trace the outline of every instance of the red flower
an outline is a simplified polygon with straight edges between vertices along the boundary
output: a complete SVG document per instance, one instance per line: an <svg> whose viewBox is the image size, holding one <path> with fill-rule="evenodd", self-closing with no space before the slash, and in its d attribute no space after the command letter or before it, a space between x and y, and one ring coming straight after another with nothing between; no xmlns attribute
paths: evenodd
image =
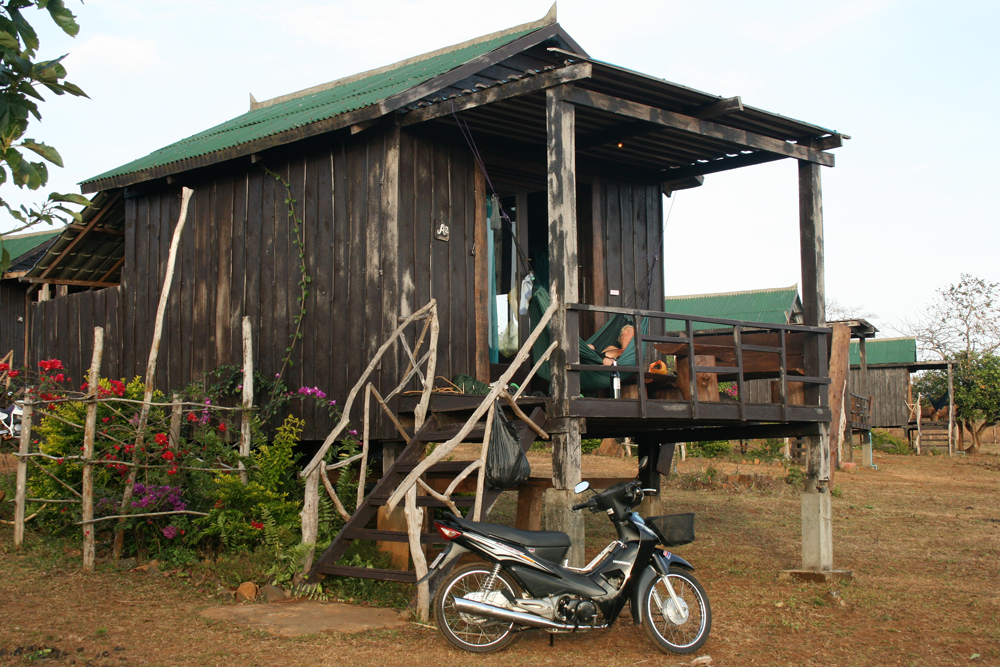
<svg viewBox="0 0 1000 667"><path fill-rule="evenodd" d="M221 432L225 432L227 429L227 427L225 423L220 423L217 429Z"/></svg>
<svg viewBox="0 0 1000 667"><path fill-rule="evenodd" d="M169 439L167 435L162 433L155 434L155 442L159 445L167 445Z"/></svg>
<svg viewBox="0 0 1000 667"><path fill-rule="evenodd" d="M63 373L59 373L53 377L53 380L57 382L62 382L66 379Z"/></svg>
<svg viewBox="0 0 1000 667"><path fill-rule="evenodd" d="M17 370L10 370L8 374L9 378L15 378L19 376L21 371Z"/></svg>
<svg viewBox="0 0 1000 667"><path fill-rule="evenodd" d="M11 366L7 363L0 363L0 372L9 371Z"/></svg>
<svg viewBox="0 0 1000 667"><path fill-rule="evenodd" d="M264 526L262 522L255 521L251 521L250 524L253 529L259 530L263 529Z"/></svg>
<svg viewBox="0 0 1000 667"><path fill-rule="evenodd" d="M84 392L88 390L89 384L88 382L84 382L80 387L79 391Z"/></svg>
<svg viewBox="0 0 1000 667"><path fill-rule="evenodd" d="M57 359L53 359L49 360L44 360L40 361L38 365L45 371L56 370L62 370L63 366L61 361Z"/></svg>
<svg viewBox="0 0 1000 667"><path fill-rule="evenodd" d="M193 412L190 412L187 417L187 421L191 422L195 422L199 419L197 415Z"/></svg>
<svg viewBox="0 0 1000 667"><path fill-rule="evenodd" d="M165 451L161 454L161 458L168 461L172 461L174 458L174 453L168 450L169 451Z"/></svg>
<svg viewBox="0 0 1000 667"><path fill-rule="evenodd" d="M173 466L166 472L170 475L174 475L178 472L178 470L177 466Z"/></svg>

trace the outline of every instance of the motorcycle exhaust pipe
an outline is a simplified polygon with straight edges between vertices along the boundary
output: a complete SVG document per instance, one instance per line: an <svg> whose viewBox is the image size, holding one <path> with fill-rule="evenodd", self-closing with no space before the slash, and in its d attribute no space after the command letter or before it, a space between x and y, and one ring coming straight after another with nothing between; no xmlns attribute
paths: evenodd
<svg viewBox="0 0 1000 667"><path fill-rule="evenodd" d="M538 628L569 631L586 629L590 629L588 626L581 627L557 622L532 614L512 610L478 602L461 597L454 597L454 608L461 613L467 613Z"/></svg>

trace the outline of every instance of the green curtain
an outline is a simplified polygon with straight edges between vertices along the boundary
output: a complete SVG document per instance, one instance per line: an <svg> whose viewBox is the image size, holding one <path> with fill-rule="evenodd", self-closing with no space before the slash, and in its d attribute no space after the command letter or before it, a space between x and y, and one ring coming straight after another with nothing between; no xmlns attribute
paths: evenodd
<svg viewBox="0 0 1000 667"><path fill-rule="evenodd" d="M622 327L633 323L630 317L620 314L615 314L596 332L587 339L579 338L580 354L580 362L584 364L601 365L603 360L599 351L616 342ZM580 376L581 391L592 392L611 387L611 372L581 371ZM549 292L545 288L537 287L528 306L532 330L550 305ZM636 347L634 337L617 360L619 365L628 366L637 365ZM549 346L551 340L547 327L532 346L533 359L537 361ZM550 363L546 361L536 374L547 380L551 381ZM642 318L640 328L643 335L649 334L649 318ZM622 379L633 377L634 373L622 373ZM593 345L595 349L591 349L588 344Z"/></svg>

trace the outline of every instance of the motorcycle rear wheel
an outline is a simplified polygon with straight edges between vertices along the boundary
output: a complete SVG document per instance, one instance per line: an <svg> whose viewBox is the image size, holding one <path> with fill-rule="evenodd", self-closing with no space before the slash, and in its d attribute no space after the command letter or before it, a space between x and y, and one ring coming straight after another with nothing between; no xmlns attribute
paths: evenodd
<svg viewBox="0 0 1000 667"><path fill-rule="evenodd" d="M641 598L643 606L642 625L647 635L663 653L687 654L698 650L707 640L712 624L711 610L707 595L700 583L690 572L676 567L671 567L667 577L657 577L648 584ZM665 584L664 579L668 579L677 597L686 609L677 610Z"/></svg>
<svg viewBox="0 0 1000 667"><path fill-rule="evenodd" d="M435 621L440 632L449 643L462 650L477 653L487 653L500 650L508 645L515 637L512 622L483 617L457 611L454 607L454 598L467 597L483 603L503 606L507 603L502 591L506 590L514 598L519 597L517 585L509 576L502 572L496 577L490 590L483 592L483 585L489 577L492 567L486 564L471 564L455 571L442 582L434 602Z"/></svg>

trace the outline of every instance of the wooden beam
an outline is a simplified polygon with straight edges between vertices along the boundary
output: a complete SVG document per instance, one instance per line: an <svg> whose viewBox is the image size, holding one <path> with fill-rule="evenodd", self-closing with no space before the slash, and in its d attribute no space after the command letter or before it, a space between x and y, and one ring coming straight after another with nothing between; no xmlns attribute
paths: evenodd
<svg viewBox="0 0 1000 667"><path fill-rule="evenodd" d="M823 151L842 147L845 140L850 140L850 136L837 133L834 133L830 135L809 141L808 145L817 150L823 150Z"/></svg>
<svg viewBox="0 0 1000 667"><path fill-rule="evenodd" d="M552 289L564 299L564 303L578 301L578 277L576 188L575 107L565 101L565 96L572 88L572 83L547 90L546 98L547 171L549 276ZM552 341L559 342L550 359L553 417L566 418L570 416L570 399L579 395L579 374L567 372L568 366L579 362L578 328L579 314L560 306L554 313L549 328ZM566 420L570 422L567 432L558 433L553 437L552 478L556 489L570 489L580 481L582 472L580 441L580 423L576 420Z"/></svg>
<svg viewBox="0 0 1000 667"><path fill-rule="evenodd" d="M87 287L110 287L117 286L119 283L99 281L75 280L69 279L53 279L31 278L22 278L21 280L24 282L61 285Z"/></svg>
<svg viewBox="0 0 1000 667"><path fill-rule="evenodd" d="M650 122L681 131L725 141L744 148L764 151L786 157L790 157L825 166L834 166L834 156L815 149L705 120L699 119L587 90L574 89L566 92L566 100L578 105L585 106L620 115Z"/></svg>
<svg viewBox="0 0 1000 667"><path fill-rule="evenodd" d="M123 255L102 277L99 282L106 282L115 272L121 268L125 261L125 256Z"/></svg>
<svg viewBox="0 0 1000 667"><path fill-rule="evenodd" d="M743 167L766 163L782 159L788 156L783 156L772 153L759 151L751 153L742 153L734 157L727 157L709 161L695 163L689 166L664 169L661 178L671 180L681 180L693 177L706 175Z"/></svg>
<svg viewBox="0 0 1000 667"><path fill-rule="evenodd" d="M610 144L620 143L630 138L643 135L660 129L660 125L640 120L621 124L602 130L591 133L577 141L577 150L582 151Z"/></svg>
<svg viewBox="0 0 1000 667"><path fill-rule="evenodd" d="M701 119L709 119L714 118L732 113L743 111L742 99L738 96L733 97L706 104L693 108L689 113L690 116Z"/></svg>
<svg viewBox="0 0 1000 667"><path fill-rule="evenodd" d="M475 172L473 247L475 254L473 259L474 267L475 376L478 380L490 384L489 350L490 302L491 296L489 288L489 270L487 244L487 236L486 201L487 189L485 176L480 168L476 167ZM433 376L429 381L433 386Z"/></svg>
<svg viewBox="0 0 1000 667"><path fill-rule="evenodd" d="M704 177L700 175L668 181L661 184L661 189L664 195L669 197L674 192L685 189L689 189L701 186L704 182Z"/></svg>
<svg viewBox="0 0 1000 667"><path fill-rule="evenodd" d="M97 225L107 212L121 200L122 192L117 192L112 198L88 223L53 261L49 265L38 277L44 278L57 267L60 262L67 257L83 238Z"/></svg>
<svg viewBox="0 0 1000 667"><path fill-rule="evenodd" d="M460 111L544 90L562 84L589 78L592 73L592 66L587 62L564 67L509 83L504 83L473 93L406 112L400 119L400 126L406 126L444 116Z"/></svg>
<svg viewBox="0 0 1000 667"><path fill-rule="evenodd" d="M125 232L120 230L115 230L104 228L99 229L95 228L90 231L91 232L123 237L125 236ZM83 231L86 229L86 225L72 224L67 227L72 230Z"/></svg>

